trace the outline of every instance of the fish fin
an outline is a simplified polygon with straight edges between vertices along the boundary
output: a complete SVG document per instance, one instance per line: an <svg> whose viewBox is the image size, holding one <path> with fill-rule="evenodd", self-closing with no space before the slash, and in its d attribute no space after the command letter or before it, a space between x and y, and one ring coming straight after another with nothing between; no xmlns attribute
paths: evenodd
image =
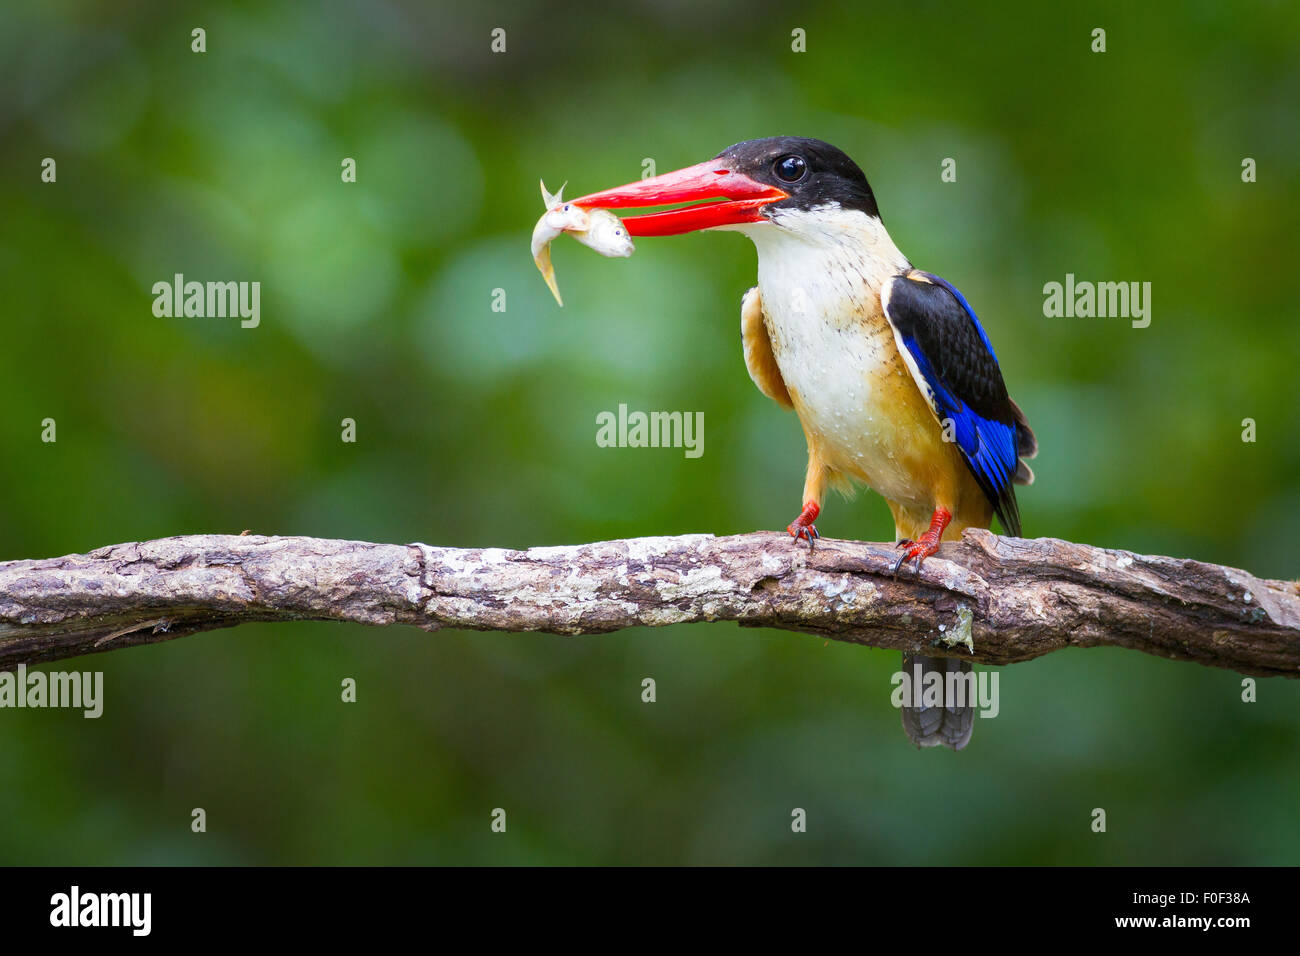
<svg viewBox="0 0 1300 956"><path fill-rule="evenodd" d="M542 195L545 205L548 210L563 202L562 195L563 191L567 186L567 180L554 195L550 194L544 184L544 181L539 180Z"/></svg>
<svg viewBox="0 0 1300 956"><path fill-rule="evenodd" d="M563 303L555 278L555 274L550 255L549 242L534 257L534 261L545 282L552 293L558 305L562 307Z"/></svg>
<svg viewBox="0 0 1300 956"><path fill-rule="evenodd" d="M555 277L555 273L550 261L549 252L546 257L545 267L541 271L544 279L559 306L563 308L563 303L559 289Z"/></svg>

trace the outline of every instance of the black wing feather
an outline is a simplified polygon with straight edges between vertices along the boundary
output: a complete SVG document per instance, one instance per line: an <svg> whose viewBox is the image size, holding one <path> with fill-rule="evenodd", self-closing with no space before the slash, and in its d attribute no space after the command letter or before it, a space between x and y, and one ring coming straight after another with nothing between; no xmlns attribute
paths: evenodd
<svg viewBox="0 0 1300 956"><path fill-rule="evenodd" d="M1021 523L1013 485L1031 474L1018 457L1036 448L1036 441L1019 409L1010 398L993 348L965 298L946 281L924 272L899 277L892 283L886 314L911 355L941 418L951 418L955 425L955 438L965 461L1008 533L1020 536Z"/></svg>

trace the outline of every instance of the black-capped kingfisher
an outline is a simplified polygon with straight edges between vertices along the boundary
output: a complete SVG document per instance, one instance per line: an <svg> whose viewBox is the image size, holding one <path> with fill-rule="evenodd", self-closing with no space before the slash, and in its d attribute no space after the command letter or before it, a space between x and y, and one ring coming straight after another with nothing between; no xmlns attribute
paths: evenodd
<svg viewBox="0 0 1300 956"><path fill-rule="evenodd" d="M827 486L867 485L884 497L893 514L900 551L895 571L909 559L919 564L967 527L988 528L995 513L1008 533L1018 536L1022 529L1013 485L1032 483L1033 474L1023 460L1036 454L1036 440L1023 413L1009 397L992 345L968 302L954 286L935 275L915 269L890 238L865 175L845 153L823 141L799 137L775 137L737 143L707 162L573 200L578 207L640 208L679 203L694 204L623 219L632 236L665 236L706 229L735 230L749 235L758 250L758 283L742 298L741 342L749 375L763 394L797 413L807 441L808 463L800 513L787 528L796 545L804 538L812 548ZM917 746L965 747L973 731L973 706L905 706L902 717L905 732ZM970 671L970 661L904 653L906 675Z"/></svg>

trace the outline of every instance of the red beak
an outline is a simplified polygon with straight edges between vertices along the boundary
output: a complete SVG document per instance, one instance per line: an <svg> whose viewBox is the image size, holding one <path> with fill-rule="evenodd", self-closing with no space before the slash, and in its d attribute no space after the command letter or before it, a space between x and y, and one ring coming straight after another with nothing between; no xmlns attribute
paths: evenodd
<svg viewBox="0 0 1300 956"><path fill-rule="evenodd" d="M627 217L622 220L631 236L654 236L673 235L710 228L762 221L761 210L766 204L789 197L783 190L757 181L726 168L719 159L706 162L630 184L570 200L577 206L595 208L636 208L686 202L697 204L662 212Z"/></svg>

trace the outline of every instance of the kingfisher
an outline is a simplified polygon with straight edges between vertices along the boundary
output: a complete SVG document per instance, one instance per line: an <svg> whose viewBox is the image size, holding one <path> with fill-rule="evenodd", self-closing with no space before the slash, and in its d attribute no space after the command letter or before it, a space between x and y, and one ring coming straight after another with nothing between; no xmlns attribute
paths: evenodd
<svg viewBox="0 0 1300 956"><path fill-rule="evenodd" d="M988 528L995 514L1008 535L1020 536L1021 523L1014 487L1034 481L1026 460L1037 453L1036 438L1019 406L1010 398L992 344L969 302L949 281L913 267L886 231L874 194L862 170L843 151L818 139L782 136L738 142L706 162L571 200L582 208L637 208L689 204L623 218L632 236L667 236L702 230L735 230L750 237L758 252L757 284L744 295L741 308L741 343L748 373L761 393L796 414L807 442L808 462L800 510L786 532L813 548L826 491L865 485L884 498L892 513L899 552L893 570L935 554L941 541L957 540L965 528ZM918 747L964 748L973 732L973 704L954 700L955 682L943 679L948 672L969 673L969 660L904 653L903 669L916 693L902 712L903 730ZM937 706L916 702L929 674L938 674L946 694Z"/></svg>

